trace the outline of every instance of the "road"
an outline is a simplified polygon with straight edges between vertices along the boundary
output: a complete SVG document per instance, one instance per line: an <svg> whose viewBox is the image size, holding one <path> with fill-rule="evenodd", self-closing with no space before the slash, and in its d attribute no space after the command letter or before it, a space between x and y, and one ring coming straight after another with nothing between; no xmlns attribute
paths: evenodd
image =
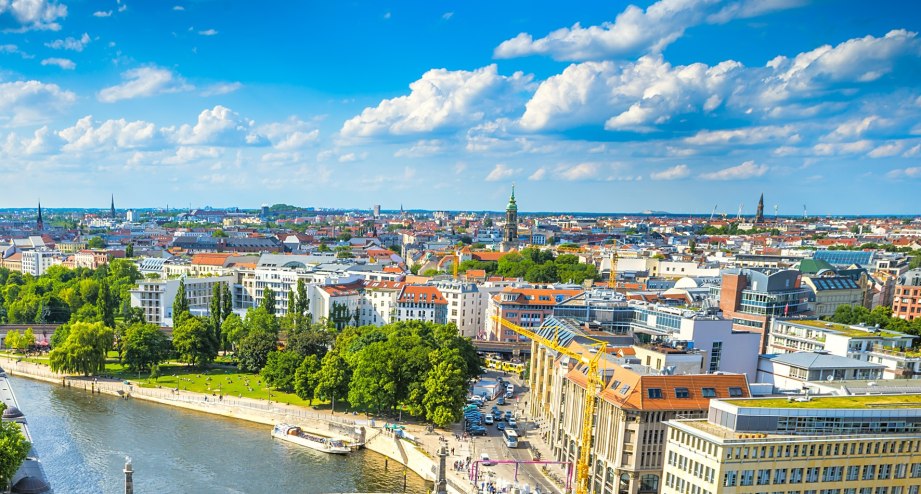
<svg viewBox="0 0 921 494"><path fill-rule="evenodd" d="M534 460L529 449L529 440L528 431L534 425L519 419L518 430L521 437L518 448L507 447L501 432L495 425L486 425L487 436L473 436L471 441L466 442L466 447L462 449L464 455L477 460L484 452L493 460L508 460L529 461ZM503 414L509 409L517 418L523 418L529 393L526 384L515 375L490 370L483 378L494 380L499 377L515 385L515 397L505 405L499 407ZM539 487L541 493L562 492L540 472L540 465L518 463L518 485L528 484L533 492L535 487ZM481 479L495 481L498 488L515 481L515 464L499 464L486 467L480 465ZM489 411L498 403L494 400L488 402L483 408L484 413ZM535 440L539 440L535 435Z"/></svg>

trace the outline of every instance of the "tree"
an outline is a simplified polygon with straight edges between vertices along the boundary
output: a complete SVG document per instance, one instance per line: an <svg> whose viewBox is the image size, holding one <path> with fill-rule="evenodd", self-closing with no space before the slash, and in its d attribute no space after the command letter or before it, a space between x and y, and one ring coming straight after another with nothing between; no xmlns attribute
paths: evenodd
<svg viewBox="0 0 921 494"><path fill-rule="evenodd" d="M225 349L229 346L236 346L242 340L246 333L245 327L242 319L237 314L231 313L228 317L223 320L221 333L223 338L223 344Z"/></svg>
<svg viewBox="0 0 921 494"><path fill-rule="evenodd" d="M456 350L442 349L444 350L431 353L433 368L429 371L424 383L425 394L423 400L426 419L440 427L444 427L460 420L462 413L462 407L465 401L466 391L466 380L464 374L464 363Z"/></svg>
<svg viewBox="0 0 921 494"><path fill-rule="evenodd" d="M133 258L134 256L134 247L133 243L130 243L126 246L125 253L126 258Z"/></svg>
<svg viewBox="0 0 921 494"><path fill-rule="evenodd" d="M238 365L239 369L247 372L258 372L266 365L269 354L277 349L277 333L263 330L250 331L242 340L236 353L238 358Z"/></svg>
<svg viewBox="0 0 921 494"><path fill-rule="evenodd" d="M313 400L318 383L319 373L321 366L320 359L315 355L308 355L303 358L295 373L294 380L294 389L297 396L304 400L308 400L308 404L311 405Z"/></svg>
<svg viewBox="0 0 921 494"><path fill-rule="evenodd" d="M280 391L291 392L295 390L295 377L298 369L302 361L302 357L296 353L291 351L271 351L267 356L266 362L265 366L261 369L260 374L268 385Z"/></svg>
<svg viewBox="0 0 921 494"><path fill-rule="evenodd" d="M96 304L97 312L101 317L104 324L111 328L115 328L115 318L116 306L114 298L111 292L107 281L103 280L100 284L99 292L97 296Z"/></svg>
<svg viewBox="0 0 921 494"><path fill-rule="evenodd" d="M112 329L107 327L101 322L90 323L82 322L77 322L70 325L66 338L60 345L52 350L50 356L50 368L55 372L79 373L85 376L104 372L107 352L112 346L114 339L114 333Z"/></svg>
<svg viewBox="0 0 921 494"><path fill-rule="evenodd" d="M31 446L21 431L19 426L13 422L0 422L0 488L4 493L10 485L13 476L26 458Z"/></svg>
<svg viewBox="0 0 921 494"><path fill-rule="evenodd" d="M36 339L32 328L30 327L24 331L22 335L19 339L19 344L17 348L22 351L30 349L35 346Z"/></svg>
<svg viewBox="0 0 921 494"><path fill-rule="evenodd" d="M320 399L327 399L331 400L331 411L335 411L336 400L348 396L351 376L350 368L337 349L333 349L324 356L322 360L320 369L316 375L316 379L317 385L315 391L315 396Z"/></svg>
<svg viewBox="0 0 921 494"><path fill-rule="evenodd" d="M215 283L212 287L212 297L209 306L209 318L211 334L216 346L219 348L222 341L221 329L222 321L222 291L221 287L224 283Z"/></svg>
<svg viewBox="0 0 921 494"><path fill-rule="evenodd" d="M6 335L4 339L4 346L9 349L18 350L20 345L21 335L18 330L10 330Z"/></svg>
<svg viewBox="0 0 921 494"><path fill-rule="evenodd" d="M286 348L297 353L302 357L310 355L315 355L319 358L325 354L332 340L329 331L322 324L318 324L304 329L298 329L288 334L288 338L286 344Z"/></svg>
<svg viewBox="0 0 921 494"><path fill-rule="evenodd" d="M122 352L122 363L127 365L129 369L139 372L156 366L168 356L170 349L170 342L164 333L154 324L135 323L127 327L121 342Z"/></svg>
<svg viewBox="0 0 921 494"><path fill-rule="evenodd" d="M106 242L100 237L96 236L89 239L87 243L87 247L91 249L102 249L106 247Z"/></svg>
<svg viewBox="0 0 921 494"><path fill-rule="evenodd" d="M328 245L324 243L320 243L317 248L318 253L319 252L331 252L332 250Z"/></svg>
<svg viewBox="0 0 921 494"><path fill-rule="evenodd" d="M221 320L223 321L227 319L233 310L233 303L232 296L229 283L221 283L222 290L222 294L221 299L222 304L221 307Z"/></svg>
<svg viewBox="0 0 921 494"><path fill-rule="evenodd" d="M268 313L274 316L276 313L275 308L276 310L275 292L271 288L267 287L264 289L264 293L261 307L265 309Z"/></svg>
<svg viewBox="0 0 921 494"><path fill-rule="evenodd" d="M173 333L173 346L180 356L180 360L194 366L205 366L214 360L217 354L217 349L207 325L201 318L189 315L181 318L180 322L175 327Z"/></svg>
<svg viewBox="0 0 921 494"><path fill-rule="evenodd" d="M150 374L148 375L149 379L153 379L157 383L160 376L161 378L161 370L159 365L156 364L151 366Z"/></svg>
<svg viewBox="0 0 921 494"><path fill-rule="evenodd" d="M188 316L190 310L185 288L184 279L180 278L179 284L173 305L173 318L174 326L179 324L180 320L186 316Z"/></svg>

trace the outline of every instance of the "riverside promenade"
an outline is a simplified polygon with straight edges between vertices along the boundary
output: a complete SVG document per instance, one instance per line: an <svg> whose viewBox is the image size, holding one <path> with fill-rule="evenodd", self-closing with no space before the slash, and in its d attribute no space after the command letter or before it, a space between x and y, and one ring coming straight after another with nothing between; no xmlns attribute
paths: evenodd
<svg viewBox="0 0 921 494"><path fill-rule="evenodd" d="M0 355L0 365L11 375L30 378L72 388L129 399L138 399L272 426L278 423L291 423L316 433L345 440L354 444L362 444L367 449L383 455L406 467L428 481L434 481L436 477L437 453L443 443L452 453L447 460L448 493L457 494L475 493L476 489L464 471L456 471L450 467L457 461L464 461L472 455L469 440L458 439L453 432L445 433L419 425L401 424L412 439L399 438L384 427L387 422L371 418L360 419L358 415L347 413L318 412L301 407L264 400L224 396L220 397L206 394L166 388L144 388L128 381L67 375L51 372L50 367Z"/></svg>

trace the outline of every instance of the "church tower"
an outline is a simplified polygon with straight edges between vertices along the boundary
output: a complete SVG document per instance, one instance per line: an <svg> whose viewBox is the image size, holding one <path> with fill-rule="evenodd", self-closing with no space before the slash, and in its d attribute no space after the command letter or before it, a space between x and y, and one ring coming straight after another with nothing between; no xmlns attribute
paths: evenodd
<svg viewBox="0 0 921 494"><path fill-rule="evenodd" d="M503 250L510 250L513 248L517 247L518 239L518 213L513 184L511 195L506 210L506 222L504 227L503 240Z"/></svg>
<svg viewBox="0 0 921 494"><path fill-rule="evenodd" d="M762 193L759 200L756 213L755 222L757 224L764 223L764 212L763 193Z"/></svg>
<svg viewBox="0 0 921 494"><path fill-rule="evenodd" d="M111 198L110 215L111 220L116 218L116 212L114 204L114 193Z"/></svg>
<svg viewBox="0 0 921 494"><path fill-rule="evenodd" d="M38 207L38 211L36 223L36 230L40 232L44 231L44 227L42 215L42 210L41 205L39 200Z"/></svg>

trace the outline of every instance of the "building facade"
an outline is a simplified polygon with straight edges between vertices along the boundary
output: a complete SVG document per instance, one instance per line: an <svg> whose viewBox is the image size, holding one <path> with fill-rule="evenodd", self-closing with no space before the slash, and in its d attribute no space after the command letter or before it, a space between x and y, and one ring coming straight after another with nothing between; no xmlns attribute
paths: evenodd
<svg viewBox="0 0 921 494"><path fill-rule="evenodd" d="M899 277L899 281L895 288L892 309L892 316L911 321L918 317L921 317L921 268L917 268L906 272L905 274Z"/></svg>
<svg viewBox="0 0 921 494"><path fill-rule="evenodd" d="M711 494L722 493L745 494L775 493L830 494L918 494L921 483L921 409L903 405L921 399L919 395L898 396L875 396L786 399L713 400L706 419L672 420L667 424L663 494Z"/></svg>
<svg viewBox="0 0 921 494"><path fill-rule="evenodd" d="M800 273L795 270L782 270L744 268L723 271L721 284L719 306L725 318L733 320L733 328L742 331L756 332L762 335L762 349L767 345L766 336L771 320L778 317L785 317L809 313L809 298L811 291L803 286Z"/></svg>

